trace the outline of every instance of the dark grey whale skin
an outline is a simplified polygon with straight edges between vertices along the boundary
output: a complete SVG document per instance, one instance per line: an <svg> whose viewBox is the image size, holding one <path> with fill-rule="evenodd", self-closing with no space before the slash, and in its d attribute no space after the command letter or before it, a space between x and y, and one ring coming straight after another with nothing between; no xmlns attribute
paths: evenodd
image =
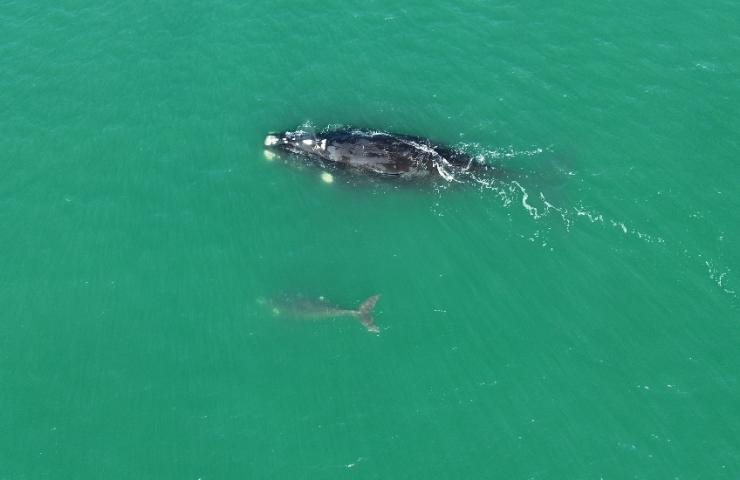
<svg viewBox="0 0 740 480"><path fill-rule="evenodd" d="M420 137L353 128L342 128L318 133L313 133L301 130L279 132L268 134L265 139L265 147L275 150L289 153L315 161L325 166L348 168L361 173L368 173L391 177L414 178L438 175L444 177L450 174L449 169L466 170L474 168L478 163L465 153L448 146Z"/></svg>

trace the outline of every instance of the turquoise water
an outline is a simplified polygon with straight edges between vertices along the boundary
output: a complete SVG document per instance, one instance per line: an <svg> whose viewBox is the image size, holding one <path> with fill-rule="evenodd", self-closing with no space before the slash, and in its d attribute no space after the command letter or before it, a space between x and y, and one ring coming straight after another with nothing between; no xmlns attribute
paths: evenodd
<svg viewBox="0 0 740 480"><path fill-rule="evenodd" d="M740 173L740 6L735 2L627 3L365 2L209 4L5 1L0 9L0 132L0 248L0 479L73 478L274 478L728 479L740 476L740 261L737 184ZM346 124L426 136L457 146L507 170L507 177L425 185L320 180L321 171L264 159L262 142L267 131ZM274 315L257 300L290 293L325 298L348 309L378 292L375 336L347 317L308 322Z"/></svg>

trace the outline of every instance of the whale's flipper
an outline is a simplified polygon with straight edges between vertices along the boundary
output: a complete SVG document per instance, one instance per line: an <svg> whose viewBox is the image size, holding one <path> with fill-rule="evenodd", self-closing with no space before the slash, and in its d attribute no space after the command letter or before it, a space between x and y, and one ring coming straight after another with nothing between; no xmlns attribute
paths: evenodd
<svg viewBox="0 0 740 480"><path fill-rule="evenodd" d="M373 323L372 310L380 297L379 293L368 298L360 304L356 314L361 323L366 327L368 331L375 333L379 333L379 328Z"/></svg>

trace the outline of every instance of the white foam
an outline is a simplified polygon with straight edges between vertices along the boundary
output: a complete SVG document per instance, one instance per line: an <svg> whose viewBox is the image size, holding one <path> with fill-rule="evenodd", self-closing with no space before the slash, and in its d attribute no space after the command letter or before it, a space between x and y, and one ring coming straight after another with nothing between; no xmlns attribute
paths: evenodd
<svg viewBox="0 0 740 480"><path fill-rule="evenodd" d="M333 175L330 173L325 171L323 172L322 172L320 177L322 181L329 184L333 183L334 179Z"/></svg>

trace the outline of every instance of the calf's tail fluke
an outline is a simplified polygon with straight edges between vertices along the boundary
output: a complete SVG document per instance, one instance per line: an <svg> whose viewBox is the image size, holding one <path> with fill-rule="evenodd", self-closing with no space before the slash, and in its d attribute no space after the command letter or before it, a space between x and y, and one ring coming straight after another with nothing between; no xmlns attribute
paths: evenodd
<svg viewBox="0 0 740 480"><path fill-rule="evenodd" d="M357 310L357 316L361 323L366 327L368 331L375 333L379 333L379 328L374 323L372 315L372 310L379 299L381 295L377 294L368 298L360 304Z"/></svg>

